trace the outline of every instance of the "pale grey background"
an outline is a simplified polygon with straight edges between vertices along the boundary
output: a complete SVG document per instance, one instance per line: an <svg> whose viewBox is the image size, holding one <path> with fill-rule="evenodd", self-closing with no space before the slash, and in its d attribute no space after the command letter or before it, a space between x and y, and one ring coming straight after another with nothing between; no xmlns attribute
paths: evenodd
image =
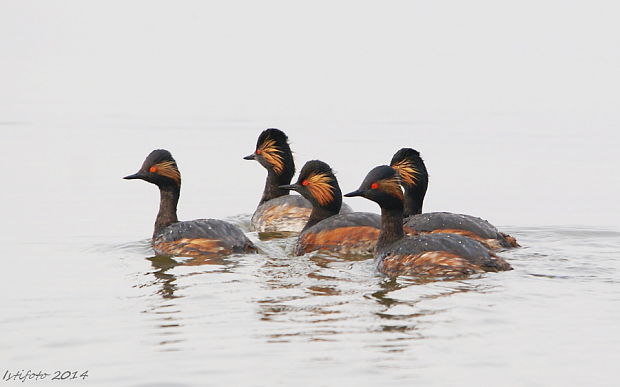
<svg viewBox="0 0 620 387"><path fill-rule="evenodd" d="M191 181L196 184L212 171L203 167L212 148L229 147L230 180L217 180L230 184L235 176L254 188L264 177L237 158L250 152L259 130L276 125L289 133L300 165L307 159L322 158L339 171L343 189L354 188L373 165L386 162L398 146L416 146L428 161L432 181L426 208L476 213L502 224L534 225L545 224L591 225L616 228L620 190L617 156L620 95L620 5L613 1L438 1L367 2L361 1L292 2L288 1L171 2L151 1L1 1L0 8L0 118L5 123L29 123L40 129L55 122L63 128L73 125L77 131L104 131L119 127L197 128L203 132L237 124L249 131L235 144L203 143L201 155L178 145L174 135L138 137L133 142L121 134L109 144L128 158L119 160L119 168L131 160L130 171L152 147L168 147L177 156L185 174L200 163ZM239 212L250 212L255 204L257 192L238 196ZM8 159L39 153L39 136L30 137L29 147ZM11 131L20 129L2 127L3 142L11 144ZM183 191L187 200L206 185ZM54 170L70 169L77 166L58 162ZM375 209L370 203L360 202L356 208ZM54 145L53 137L40 143Z"/></svg>
<svg viewBox="0 0 620 387"><path fill-rule="evenodd" d="M0 1L0 143L2 147L2 280L0 284L0 373L25 369L90 370L89 385L290 385L513 385L608 385L617 378L620 309L618 303L620 234L618 226L620 89L620 4L615 1L254 1ZM355 189L370 168L387 162L398 148L411 145L422 151L432 177L424 210L447 210L482 216L518 238L524 248L501 253L516 270L453 281L414 283L402 278L391 282L376 274L371 262L290 255L294 239L262 242L249 233L265 252L199 266L186 265L183 259L154 258L149 245L158 198L155 186L120 178L137 170L148 152L160 146L172 150L184 178L178 218L230 218L243 225L259 200L266 172L255 163L242 160L253 148L261 129L277 126L289 134L298 165L317 157L333 165L344 191ZM378 211L372 202L347 200L357 210Z"/></svg>

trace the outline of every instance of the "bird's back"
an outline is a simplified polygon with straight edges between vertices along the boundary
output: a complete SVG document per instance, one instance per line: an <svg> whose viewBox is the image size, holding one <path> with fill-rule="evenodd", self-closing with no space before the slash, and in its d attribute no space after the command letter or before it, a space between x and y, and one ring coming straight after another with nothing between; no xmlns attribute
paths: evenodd
<svg viewBox="0 0 620 387"><path fill-rule="evenodd" d="M479 241L493 250L518 246L513 237L511 242L505 234L499 232L495 226L483 219L469 215L444 212L433 212L414 215L407 218L404 223L405 230L408 234L427 233L453 233L463 235Z"/></svg>
<svg viewBox="0 0 620 387"><path fill-rule="evenodd" d="M253 244L238 227L226 221L215 219L197 219L197 220L178 222L170 225L153 237L153 247L158 254L189 256L214 255L225 255L237 253L244 253L255 252L256 248Z"/></svg>
<svg viewBox="0 0 620 387"><path fill-rule="evenodd" d="M508 263L491 252L479 242L463 236L454 234L424 234L415 236L406 237L378 252L375 258L380 271L389 275L409 274L439 276L464 275L485 271L499 271L512 269Z"/></svg>
<svg viewBox="0 0 620 387"><path fill-rule="evenodd" d="M285 195L267 201L258 206L251 219L251 224L252 230L260 232L289 232L298 233L302 231L306 224L312 211L313 206L309 201L300 195ZM347 205L343 203L340 213L347 213L352 212L351 208Z"/></svg>

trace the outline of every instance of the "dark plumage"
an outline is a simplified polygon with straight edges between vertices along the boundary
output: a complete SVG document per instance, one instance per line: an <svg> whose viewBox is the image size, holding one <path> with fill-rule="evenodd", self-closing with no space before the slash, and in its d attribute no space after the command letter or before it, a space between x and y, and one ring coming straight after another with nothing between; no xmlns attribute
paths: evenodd
<svg viewBox="0 0 620 387"><path fill-rule="evenodd" d="M282 186L280 188L294 190L298 192L312 203L313 209L308 221L298 239L296 247L296 254L300 255L317 250L334 254L353 255L360 255L371 254L374 250L380 227L380 219L378 215L369 213L340 213L342 202L342 194L336 178L328 164L318 160L312 160L305 164L295 184Z"/></svg>
<svg viewBox="0 0 620 387"><path fill-rule="evenodd" d="M510 264L493 254L479 243L469 238L460 235L452 234L431 235L427 234L411 237L406 237L395 243L388 249L382 249L377 255L378 270L385 274L393 276L404 274L435 276L469 275L477 272L511 270Z"/></svg>
<svg viewBox="0 0 620 387"><path fill-rule="evenodd" d="M408 234L429 233L446 233L459 234L476 240L493 250L497 250L519 246L514 238L506 234L499 232L497 228L484 219L468 215L443 212L435 212L431 213L418 214L405 219L404 224L405 230Z"/></svg>
<svg viewBox="0 0 620 387"><path fill-rule="evenodd" d="M285 133L278 129L272 128L263 131L258 138L255 151L251 154L245 157L246 160L255 160L267 170L268 174L264 191L258 205L277 197L289 195L289 191L280 189L278 185L289 184L295 173L295 167L292 152L288 143L288 138Z"/></svg>
<svg viewBox="0 0 620 387"><path fill-rule="evenodd" d="M152 245L157 254L184 256L222 256L235 253L241 253L256 252L256 248L239 228L225 221L214 219L203 219L179 222L176 213L180 193L181 179L177 165L170 152L163 150L155 150L149 154L138 172L123 178L128 179L140 179L148 182L157 185L160 191L160 208L156 220L152 240Z"/></svg>
<svg viewBox="0 0 620 387"><path fill-rule="evenodd" d="M501 232L486 220L468 215L444 212L422 213L422 208L428 184L428 174L425 164L418 151L410 148L403 148L396 152L391 161L390 166L398 172L404 192L404 206L405 230L408 234L415 235L421 233L451 233L463 235L479 241L489 248L495 250L519 246L514 238Z"/></svg>
<svg viewBox="0 0 620 387"><path fill-rule="evenodd" d="M296 195L289 195L289 190L280 188L280 186L290 184L295 172L293 155L288 142L288 138L285 133L278 129L272 128L265 130L259 135L254 153L243 158L258 161L268 172L264 189L258 206L251 219L251 228L256 231L263 232L300 232L306 224L312 209L312 204L303 197ZM348 206L344 206L342 212L350 212L351 210Z"/></svg>
<svg viewBox="0 0 620 387"><path fill-rule="evenodd" d="M389 165L396 170L401 178L401 183L404 190L405 199L404 202L404 216L407 217L411 215L418 214L422 212L423 201L427 191L428 185L428 175L425 164L418 151L411 148L402 148L395 153Z"/></svg>
<svg viewBox="0 0 620 387"><path fill-rule="evenodd" d="M393 168L386 166L379 166L369 172L358 190L345 195L350 197L355 196L361 196L378 203L381 208L381 229L377 244L375 255L375 261L378 271L391 276L406 274L428 276L447 276L466 275L478 272L508 270L512 269L509 264L491 252L479 242L459 235L445 234L422 235L405 237L403 229L403 205L404 198L399 184L401 179Z"/></svg>

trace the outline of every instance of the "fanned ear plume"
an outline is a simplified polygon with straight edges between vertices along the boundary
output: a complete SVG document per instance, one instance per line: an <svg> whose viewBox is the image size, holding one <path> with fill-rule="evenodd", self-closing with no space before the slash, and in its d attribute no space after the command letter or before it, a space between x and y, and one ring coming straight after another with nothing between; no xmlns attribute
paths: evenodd
<svg viewBox="0 0 620 387"><path fill-rule="evenodd" d="M304 183L307 182L306 186L310 193L317 201L321 206L325 206L334 200L334 189L331 183L332 178L328 174L322 173L316 173L308 176L304 181Z"/></svg>
<svg viewBox="0 0 620 387"><path fill-rule="evenodd" d="M391 165L391 167L395 169L400 176L403 182L410 185L415 185L419 180L419 175L420 173L418 169L414 167L410 160L406 159L403 159Z"/></svg>
<svg viewBox="0 0 620 387"><path fill-rule="evenodd" d="M174 161L164 161L157 164L153 165L154 170L155 169L154 173L156 173L160 175L171 179L178 184L182 183L181 182L181 178L179 170L178 170Z"/></svg>
<svg viewBox="0 0 620 387"><path fill-rule="evenodd" d="M277 146L275 140L269 138L264 141L261 144L257 149L257 150L273 168L276 174L281 174L283 170L284 166L283 158L281 154L282 152Z"/></svg>
<svg viewBox="0 0 620 387"><path fill-rule="evenodd" d="M384 192L401 200L405 199L404 198L403 192L400 186L400 179L396 173L393 177L388 178L377 181L378 189Z"/></svg>

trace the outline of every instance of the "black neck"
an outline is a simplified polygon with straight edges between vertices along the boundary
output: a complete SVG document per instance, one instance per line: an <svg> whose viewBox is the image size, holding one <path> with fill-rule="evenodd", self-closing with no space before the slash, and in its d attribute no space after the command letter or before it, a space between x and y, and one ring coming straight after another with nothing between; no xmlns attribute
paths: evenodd
<svg viewBox="0 0 620 387"><path fill-rule="evenodd" d="M404 217L420 214L422 213L423 202L425 197L426 189L422 187L414 185L412 186L404 185Z"/></svg>
<svg viewBox="0 0 620 387"><path fill-rule="evenodd" d="M275 173L276 172L268 168L268 175L266 181L264 190L259 205L260 205L269 200L286 195L289 195L290 191L278 188L281 185L286 185L290 184L292 178L289 174L283 173L279 175Z"/></svg>
<svg viewBox="0 0 620 387"><path fill-rule="evenodd" d="M180 194L180 187L176 186L168 186L164 187L160 187L160 208L155 223L153 238L163 230L163 229L172 224L178 222L177 213L177 205Z"/></svg>
<svg viewBox="0 0 620 387"><path fill-rule="evenodd" d="M385 208L381 207L381 228L376 247L376 251L380 252L393 243L403 238L404 237L403 224L403 208Z"/></svg>

